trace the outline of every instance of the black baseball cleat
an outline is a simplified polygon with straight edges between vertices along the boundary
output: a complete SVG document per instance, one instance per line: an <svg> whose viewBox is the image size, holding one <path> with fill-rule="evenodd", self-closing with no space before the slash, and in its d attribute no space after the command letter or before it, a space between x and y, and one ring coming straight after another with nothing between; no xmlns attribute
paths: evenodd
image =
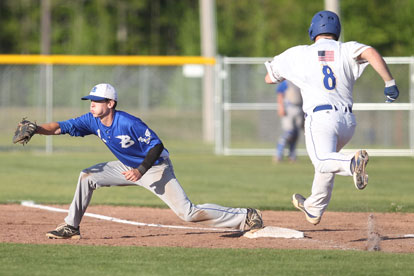
<svg viewBox="0 0 414 276"><path fill-rule="evenodd" d="M81 238L79 227L75 228L65 223L63 223L59 225L58 226L55 230L47 232L46 235L49 239L73 239L77 240Z"/></svg>
<svg viewBox="0 0 414 276"><path fill-rule="evenodd" d="M264 227L261 213L259 210L251 208L247 208L247 214L244 229L244 231L258 230Z"/></svg>

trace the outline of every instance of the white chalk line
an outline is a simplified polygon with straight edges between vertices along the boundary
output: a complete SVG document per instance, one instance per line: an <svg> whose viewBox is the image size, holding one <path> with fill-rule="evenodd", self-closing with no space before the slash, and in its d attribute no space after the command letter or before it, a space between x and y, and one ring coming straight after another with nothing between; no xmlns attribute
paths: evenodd
<svg viewBox="0 0 414 276"><path fill-rule="evenodd" d="M126 220L97 214L90 213L86 212L84 216L95 218L108 221L131 225L149 227L167 228L174 229L182 229L191 230L208 231L231 232L242 232L239 230L234 229L214 228L208 228L194 227L182 226L170 225L154 224L150 223L150 224L145 223ZM44 205L36 204L32 201L21 201L21 205L27 207L40 209L55 212L68 213L68 210L53 207Z"/></svg>
<svg viewBox="0 0 414 276"><path fill-rule="evenodd" d="M386 240L388 238L414 238L414 234L407 234L401 235L396 234L392 235L380 235L380 239L382 240Z"/></svg>
<svg viewBox="0 0 414 276"><path fill-rule="evenodd" d="M96 214L86 212L83 216L91 217L103 220L132 225L140 226L177 229L197 230L204 231L209 231L232 232L242 232L239 230L234 229L212 228L202 228L196 227L180 226L170 225L154 224L150 224L120 219L112 217ZM68 213L68 210L52 207L44 205L36 204L32 201L21 201L21 205L23 206L40 209L51 211L55 212ZM403 235L394 235L394 237L414 238L414 234L405 234Z"/></svg>
<svg viewBox="0 0 414 276"><path fill-rule="evenodd" d="M208 228L196 227L180 226L170 225L154 224L150 224L126 220L97 214L89 213L85 213L84 216L91 217L103 220L120 223L138 226L164 228L193 230L204 231L227 232L243 232L240 230L235 229L215 228ZM254 233L247 232L243 236L250 238L268 237L279 238L304 238L303 232L297 231L292 229L269 226L264 227L266 228L261 229ZM21 205L27 207L40 209L55 212L68 213L68 210L53 207L44 205L36 204L32 201L21 201Z"/></svg>

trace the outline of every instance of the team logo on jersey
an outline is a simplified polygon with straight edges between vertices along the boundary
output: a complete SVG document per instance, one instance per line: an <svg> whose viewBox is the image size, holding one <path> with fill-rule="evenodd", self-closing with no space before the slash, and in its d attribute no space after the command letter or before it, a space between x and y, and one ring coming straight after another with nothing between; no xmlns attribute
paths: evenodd
<svg viewBox="0 0 414 276"><path fill-rule="evenodd" d="M128 148L136 143L129 137L131 136L125 135L120 135L115 137L122 140L121 141L120 143L122 148Z"/></svg>
<svg viewBox="0 0 414 276"><path fill-rule="evenodd" d="M138 140L139 142L143 142L144 143L149 144L151 139L151 134L148 128L147 128L145 132L145 138L143 137L139 137Z"/></svg>

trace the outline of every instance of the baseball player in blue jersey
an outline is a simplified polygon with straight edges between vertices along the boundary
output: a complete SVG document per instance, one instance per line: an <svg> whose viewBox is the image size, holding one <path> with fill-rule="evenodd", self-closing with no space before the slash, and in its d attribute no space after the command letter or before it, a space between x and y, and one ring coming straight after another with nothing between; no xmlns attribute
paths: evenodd
<svg viewBox="0 0 414 276"><path fill-rule="evenodd" d="M291 162L296 161L296 147L300 132L303 127L304 117L302 109L302 100L299 88L288 80L284 80L277 86L276 90L277 96L278 114L281 119L282 133L279 138L276 147L276 154L274 158L275 163L283 161L285 147L288 147L288 157Z"/></svg>
<svg viewBox="0 0 414 276"><path fill-rule="evenodd" d="M80 174L75 194L64 222L54 230L47 233L46 237L58 239L77 239L81 238L79 225L92 197L94 190L102 187L136 185L148 189L168 205L175 214L185 221L194 222L201 222L214 227L225 227L247 231L262 228L263 224L260 211L252 208L230 208L212 204L195 205L188 198L175 176L172 164L169 158L169 153L157 135L140 119L122 111L116 110L118 98L116 90L109 84L98 84L91 90L89 95L82 98L82 100L90 100L90 112L79 117L64 121L48 123L37 126L36 133L46 135L68 134L74 136L96 135L105 144L118 160L98 164L83 170Z"/></svg>
<svg viewBox="0 0 414 276"><path fill-rule="evenodd" d="M315 168L315 173L310 196L306 198L299 194L294 194L292 201L295 207L304 212L307 220L314 225L318 224L330 201L334 184L334 175L352 176L357 189L361 190L365 188L368 183L366 168L369 158L368 153L364 150L359 150L355 154L348 156L338 152L350 141L354 133L356 125L355 117L352 112L353 100L353 87L356 80L360 77L366 66L370 64L383 80L385 84L384 94L387 102L393 102L400 95L395 82L383 58L374 48L354 41L343 43L338 41L341 30L341 26L338 16L330 11L320 11L313 16L309 30L309 35L314 44L308 45L295 46L276 56L272 60L265 63L267 71L265 78L265 83L278 83L286 79L292 82L300 88L303 100L303 109L305 113L305 139L307 152Z"/></svg>

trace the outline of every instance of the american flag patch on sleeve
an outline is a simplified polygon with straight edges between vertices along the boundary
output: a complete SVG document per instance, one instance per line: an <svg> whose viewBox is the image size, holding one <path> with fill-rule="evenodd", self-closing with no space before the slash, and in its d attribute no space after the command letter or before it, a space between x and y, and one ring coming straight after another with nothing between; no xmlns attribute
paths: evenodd
<svg viewBox="0 0 414 276"><path fill-rule="evenodd" d="M318 60L321 61L331 62L334 61L334 51L318 51Z"/></svg>

